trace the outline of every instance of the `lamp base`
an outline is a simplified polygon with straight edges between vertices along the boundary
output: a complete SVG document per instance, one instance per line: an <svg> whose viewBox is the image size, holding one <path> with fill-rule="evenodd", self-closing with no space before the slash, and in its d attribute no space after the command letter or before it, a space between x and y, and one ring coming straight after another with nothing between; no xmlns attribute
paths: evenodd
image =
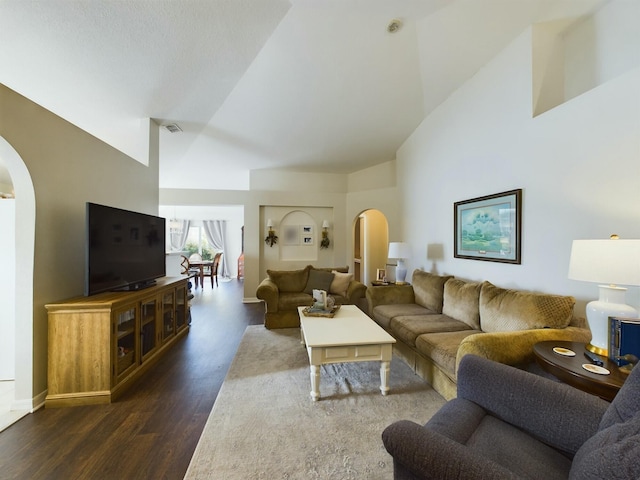
<svg viewBox="0 0 640 480"><path fill-rule="evenodd" d="M397 261L396 274L396 284L400 284L400 285L405 283L405 281L407 270L404 263L404 259L398 259Z"/></svg>
<svg viewBox="0 0 640 480"><path fill-rule="evenodd" d="M626 288L613 286L599 285L599 299L588 303L586 310L588 324L592 334L591 342L585 347L590 351L599 355L608 356L609 336L609 317L617 316L620 317L635 317L639 314L636 309L624 303Z"/></svg>

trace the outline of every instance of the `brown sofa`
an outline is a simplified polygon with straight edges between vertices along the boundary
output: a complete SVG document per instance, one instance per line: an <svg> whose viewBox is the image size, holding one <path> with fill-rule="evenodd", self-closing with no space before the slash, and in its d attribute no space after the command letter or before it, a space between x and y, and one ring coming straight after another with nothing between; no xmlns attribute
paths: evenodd
<svg viewBox="0 0 640 480"><path fill-rule="evenodd" d="M533 344L547 340L567 340L588 342L592 336L583 319L574 318L573 313L574 297L501 289L488 282L468 282L449 276L438 276L416 269L412 276L412 285L368 287L366 294L370 316L397 340L393 351L447 399L455 398L457 368L462 356L471 353L502 363L515 366L525 366L534 361Z"/></svg>
<svg viewBox="0 0 640 480"><path fill-rule="evenodd" d="M265 327L270 329L299 327L300 323L297 308L299 306L309 305L313 304L312 289L326 290L335 300L337 304L359 304L358 300L364 298L367 288L363 283L353 280L353 275L348 273L348 267L330 268L317 268L309 265L302 270L286 271L267 270L268 277L263 280L258 286L256 296L265 302Z"/></svg>

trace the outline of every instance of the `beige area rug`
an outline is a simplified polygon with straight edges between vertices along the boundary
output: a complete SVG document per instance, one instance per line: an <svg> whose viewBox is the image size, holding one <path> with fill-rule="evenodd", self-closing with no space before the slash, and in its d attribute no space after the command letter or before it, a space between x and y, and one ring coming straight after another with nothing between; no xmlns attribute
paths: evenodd
<svg viewBox="0 0 640 480"><path fill-rule="evenodd" d="M390 392L386 397L380 394L379 362L368 362L322 366L320 388L321 400L312 402L308 359L305 348L300 344L300 329L267 330L262 326L248 326L202 434L187 472L185 479L291 480L296 479L393 479L392 459L382 445L381 434L386 426L399 419L409 419L423 424L445 403L444 399L402 362L394 357L391 365Z"/></svg>

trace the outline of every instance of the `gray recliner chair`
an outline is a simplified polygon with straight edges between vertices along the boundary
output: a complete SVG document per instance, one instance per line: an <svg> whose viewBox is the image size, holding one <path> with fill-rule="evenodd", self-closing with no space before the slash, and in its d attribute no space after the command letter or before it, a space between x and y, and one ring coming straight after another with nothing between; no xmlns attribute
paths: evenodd
<svg viewBox="0 0 640 480"><path fill-rule="evenodd" d="M395 480L436 479L537 479L614 480L640 479L640 366L635 368L612 403L558 382L472 355L465 355L460 364L458 374L458 396L446 404L423 426L410 421L398 421L385 429L382 436L385 447L393 457Z"/></svg>

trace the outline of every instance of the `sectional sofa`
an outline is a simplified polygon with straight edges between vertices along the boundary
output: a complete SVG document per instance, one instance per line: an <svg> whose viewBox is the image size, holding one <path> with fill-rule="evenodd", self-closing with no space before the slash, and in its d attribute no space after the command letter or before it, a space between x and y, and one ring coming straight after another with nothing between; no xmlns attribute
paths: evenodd
<svg viewBox="0 0 640 480"><path fill-rule="evenodd" d="M438 276L419 270L414 270L411 285L397 285L369 287L366 292L369 315L398 341L393 351L448 400L456 396L456 375L458 364L463 356L470 353L502 363L515 366L526 366L534 361L533 347L535 343L547 340L566 340L588 342L592 336L583 319L573 317L574 297L504 289L487 282L469 282L449 276Z"/></svg>
<svg viewBox="0 0 640 480"><path fill-rule="evenodd" d="M300 327L297 306L309 305L313 304L312 289L326 290L335 300L337 304L358 304L360 299L364 299L367 288L364 284L353 279L353 274L348 274L348 267L324 268L317 268L309 265L302 269L289 271L267 270L268 277L259 284L256 294L257 298L265 301L265 327L270 329Z"/></svg>

